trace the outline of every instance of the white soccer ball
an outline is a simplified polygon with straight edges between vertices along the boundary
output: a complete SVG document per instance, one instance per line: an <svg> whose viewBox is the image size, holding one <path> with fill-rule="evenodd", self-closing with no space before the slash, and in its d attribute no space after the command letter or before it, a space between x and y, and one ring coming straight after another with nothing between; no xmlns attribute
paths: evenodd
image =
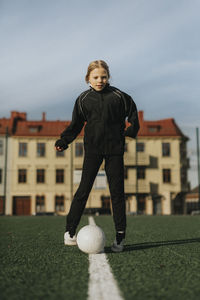
<svg viewBox="0 0 200 300"><path fill-rule="evenodd" d="M77 235L77 244L80 250L86 253L93 254L95 254L100 253L104 251L105 241L105 235L102 229L99 227L95 225L87 225L80 229L80 230Z"/></svg>

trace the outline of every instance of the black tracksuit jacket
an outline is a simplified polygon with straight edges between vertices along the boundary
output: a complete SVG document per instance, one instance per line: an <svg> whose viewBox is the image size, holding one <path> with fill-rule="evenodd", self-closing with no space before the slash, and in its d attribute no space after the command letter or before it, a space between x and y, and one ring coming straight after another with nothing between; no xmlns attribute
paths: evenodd
<svg viewBox="0 0 200 300"><path fill-rule="evenodd" d="M136 138L139 128L138 115L136 105L130 96L116 88L107 84L105 88L101 91L97 91L91 88L81 94L76 100L72 116L72 120L69 126L61 133L61 138L66 147L77 137L85 123L84 134L84 144L85 154L117 155L123 155L124 153L125 136L128 136L132 138ZM125 123L126 117L131 125L125 130Z"/></svg>

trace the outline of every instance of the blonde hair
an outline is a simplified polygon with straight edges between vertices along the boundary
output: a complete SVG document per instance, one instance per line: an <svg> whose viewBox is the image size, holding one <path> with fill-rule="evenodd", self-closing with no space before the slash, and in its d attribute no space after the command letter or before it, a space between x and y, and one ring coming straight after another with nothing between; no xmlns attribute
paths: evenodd
<svg viewBox="0 0 200 300"><path fill-rule="evenodd" d="M110 76L109 68L106 62L102 60L95 60L97 61L92 61L89 65L87 71L87 75L86 73L85 79L86 83L89 83L89 78L90 72L94 70L96 68L103 68L107 71L108 77L109 80Z"/></svg>

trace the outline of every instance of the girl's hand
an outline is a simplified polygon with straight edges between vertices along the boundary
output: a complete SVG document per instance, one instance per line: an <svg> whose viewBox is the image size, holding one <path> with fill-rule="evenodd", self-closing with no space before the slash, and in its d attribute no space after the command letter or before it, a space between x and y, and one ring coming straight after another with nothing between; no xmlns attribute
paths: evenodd
<svg viewBox="0 0 200 300"><path fill-rule="evenodd" d="M62 139L60 139L56 141L55 144L55 149L60 152L61 152L69 147L68 146Z"/></svg>
<svg viewBox="0 0 200 300"><path fill-rule="evenodd" d="M58 146L54 148L59 152L63 152L61 151L65 150L61 147Z"/></svg>

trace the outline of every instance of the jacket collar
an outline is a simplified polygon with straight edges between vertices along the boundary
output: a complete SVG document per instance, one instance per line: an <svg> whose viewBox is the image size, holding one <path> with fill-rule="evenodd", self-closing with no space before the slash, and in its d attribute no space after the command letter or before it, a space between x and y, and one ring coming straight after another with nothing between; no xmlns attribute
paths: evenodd
<svg viewBox="0 0 200 300"><path fill-rule="evenodd" d="M94 91L98 93L104 93L110 85L108 82L105 87L100 91L96 91L92 86L90 86L90 90Z"/></svg>

